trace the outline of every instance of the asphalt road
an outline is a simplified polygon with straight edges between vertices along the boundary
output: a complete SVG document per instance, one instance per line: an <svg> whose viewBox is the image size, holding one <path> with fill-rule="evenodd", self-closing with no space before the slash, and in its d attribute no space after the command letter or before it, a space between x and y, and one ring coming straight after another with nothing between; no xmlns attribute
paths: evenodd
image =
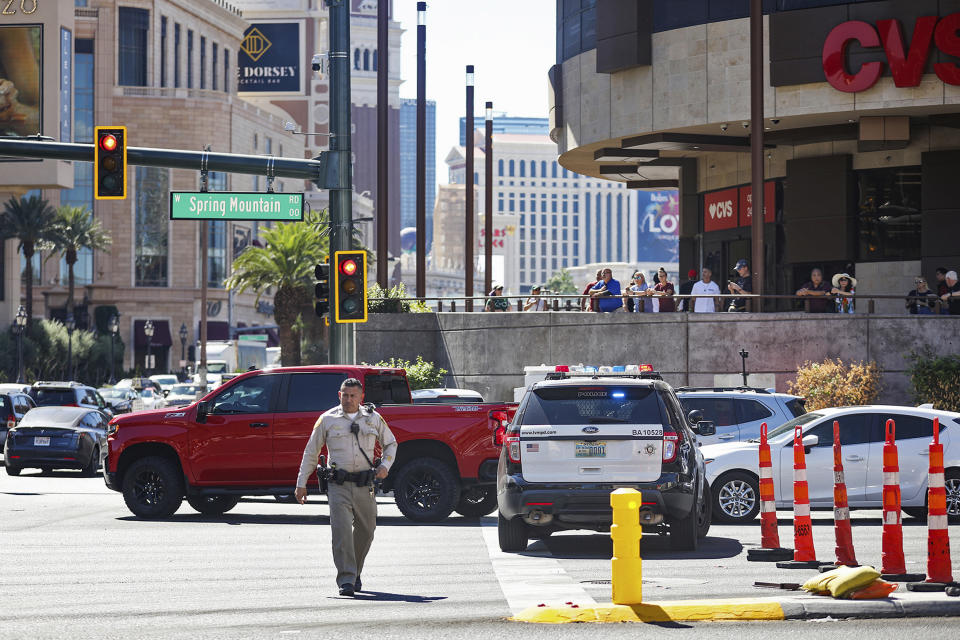
<svg viewBox="0 0 960 640"><path fill-rule="evenodd" d="M889 638L921 634L926 639L959 637L960 619L918 619L634 625L526 625L505 620L523 601L609 601L610 537L600 534L558 534L544 542L533 542L524 554L501 554L496 544L496 518L472 519L453 517L441 524L413 524L402 517L389 497L380 498L379 530L363 576L367 591L356 599L340 598L336 592L325 501L314 496L305 507L250 498L221 518L199 516L187 504L169 521L149 522L132 518L119 495L106 489L99 478L86 479L68 471L45 475L26 470L19 478L0 474L0 638L275 638L279 637L370 638L584 637L636 637L640 633L736 639L788 637L799 632L832 638ZM644 600L774 595L752 586L754 581L803 582L812 572L778 570L767 564L747 563L745 550L759 541L759 526L714 526L698 553L676 554L656 535L644 538ZM854 512L854 538L860 562L880 563L880 512ZM908 569L924 572L926 528L905 517L905 545ZM814 538L820 558L832 558L833 536L828 513L815 514ZM960 576L960 527L952 527L955 576ZM788 513L782 512L781 541L790 545Z"/></svg>

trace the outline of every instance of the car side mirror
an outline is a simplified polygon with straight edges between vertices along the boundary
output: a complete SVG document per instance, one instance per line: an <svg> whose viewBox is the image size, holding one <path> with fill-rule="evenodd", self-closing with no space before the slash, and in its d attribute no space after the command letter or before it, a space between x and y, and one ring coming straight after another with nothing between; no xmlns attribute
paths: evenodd
<svg viewBox="0 0 960 640"><path fill-rule="evenodd" d="M199 423L205 423L210 412L210 406L209 402L205 401L201 401L197 403L197 408L196 421Z"/></svg>
<svg viewBox="0 0 960 640"><path fill-rule="evenodd" d="M703 419L703 415L701 411L697 409L692 409L688 414L688 420L690 424L694 425L698 425Z"/></svg>
<svg viewBox="0 0 960 640"><path fill-rule="evenodd" d="M711 436L716 434L716 429L714 421L705 421L701 420L696 423L696 429L698 434L702 436Z"/></svg>
<svg viewBox="0 0 960 640"><path fill-rule="evenodd" d="M163 390L162 393L163 397L165 398L169 396L170 392L170 390Z"/></svg>
<svg viewBox="0 0 960 640"><path fill-rule="evenodd" d="M819 441L819 437L816 435L810 434L812 435L805 435L802 439L802 445L805 449L805 453L810 453L810 449L818 445Z"/></svg>

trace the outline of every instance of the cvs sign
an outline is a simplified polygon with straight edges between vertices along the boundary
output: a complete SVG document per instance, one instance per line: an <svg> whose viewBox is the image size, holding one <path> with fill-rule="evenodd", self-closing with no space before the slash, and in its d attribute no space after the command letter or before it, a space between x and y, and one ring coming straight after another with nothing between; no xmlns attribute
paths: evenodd
<svg viewBox="0 0 960 640"><path fill-rule="evenodd" d="M726 190L704 194L704 232L735 228L738 226L738 208L739 200L737 187Z"/></svg>
<svg viewBox="0 0 960 640"><path fill-rule="evenodd" d="M905 46L901 23L897 19L879 20L875 26L863 21L849 21L836 26L828 35L824 43L822 53L822 65L826 79L836 90L852 93L863 91L873 86L882 74L884 63L876 61L862 64L854 74L847 71L847 49L853 41L866 49L883 47L896 87L914 87L919 85L933 45L946 55L960 57L960 11L941 18L937 16L917 17L909 47ZM940 62L933 65L934 72L945 84L960 85L960 65L954 62Z"/></svg>

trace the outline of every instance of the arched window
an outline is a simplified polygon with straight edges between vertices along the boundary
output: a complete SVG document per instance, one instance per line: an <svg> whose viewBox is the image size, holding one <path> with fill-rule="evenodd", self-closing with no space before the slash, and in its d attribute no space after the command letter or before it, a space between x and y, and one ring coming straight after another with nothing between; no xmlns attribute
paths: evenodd
<svg viewBox="0 0 960 640"><path fill-rule="evenodd" d="M541 161L541 170L540 174L542 178L546 178L547 176L547 165L546 161Z"/></svg>
<svg viewBox="0 0 960 640"><path fill-rule="evenodd" d="M363 55L363 70L368 71L370 68L370 50L364 50Z"/></svg>
<svg viewBox="0 0 960 640"><path fill-rule="evenodd" d="M359 49L354 49L354 70L360 70L361 58L361 53Z"/></svg>
<svg viewBox="0 0 960 640"><path fill-rule="evenodd" d="M509 176L514 178L515 174L515 161L511 159L510 161L509 159Z"/></svg>
<svg viewBox="0 0 960 640"><path fill-rule="evenodd" d="M373 71L377 71L378 67L378 50L375 49L373 52Z"/></svg>
<svg viewBox="0 0 960 640"><path fill-rule="evenodd" d="M498 163L498 174L500 177L504 176L504 160L499 158Z"/></svg>
<svg viewBox="0 0 960 640"><path fill-rule="evenodd" d="M552 169L551 174L552 172L552 178L557 178L558 170L558 163L554 161L552 164Z"/></svg>
<svg viewBox="0 0 960 640"><path fill-rule="evenodd" d="M536 161L531 161L530 164L530 177L535 179L536 175Z"/></svg>
<svg viewBox="0 0 960 640"><path fill-rule="evenodd" d="M526 164L523 160L519 160L519 175L520 177L524 177L526 176L525 165Z"/></svg>
<svg viewBox="0 0 960 640"><path fill-rule="evenodd" d="M562 176L564 179L568 178L568 170L565 168L563 168L562 171Z"/></svg>

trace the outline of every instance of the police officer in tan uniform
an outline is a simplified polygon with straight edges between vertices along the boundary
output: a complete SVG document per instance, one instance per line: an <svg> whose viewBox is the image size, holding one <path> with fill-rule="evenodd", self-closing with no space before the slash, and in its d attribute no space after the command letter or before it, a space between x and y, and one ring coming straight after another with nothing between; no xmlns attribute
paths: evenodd
<svg viewBox="0 0 960 640"><path fill-rule="evenodd" d="M328 490L333 553L340 595L351 596L362 588L360 577L365 558L372 542L376 525L376 505L373 482L386 477L395 458L398 443L383 418L376 412L362 407L363 389L359 379L349 378L343 382L339 391L340 405L325 412L316 422L303 454L295 491L296 499L303 505L307 495L307 479L316 470L321 450L325 444L329 453L330 471ZM382 461L374 468L374 448L377 441L382 445Z"/></svg>

